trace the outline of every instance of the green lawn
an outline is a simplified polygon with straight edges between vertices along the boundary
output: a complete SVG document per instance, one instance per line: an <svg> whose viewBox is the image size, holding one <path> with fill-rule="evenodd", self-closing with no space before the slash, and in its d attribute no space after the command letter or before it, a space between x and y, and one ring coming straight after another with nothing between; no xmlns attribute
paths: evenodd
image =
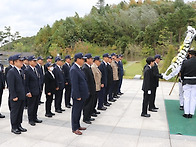
<svg viewBox="0 0 196 147"><path fill-rule="evenodd" d="M133 61L135 62L126 62L128 63L124 65L124 67L125 73L124 78L128 79L132 79L135 75L142 75L142 70L143 68L141 62L137 62Z"/></svg>

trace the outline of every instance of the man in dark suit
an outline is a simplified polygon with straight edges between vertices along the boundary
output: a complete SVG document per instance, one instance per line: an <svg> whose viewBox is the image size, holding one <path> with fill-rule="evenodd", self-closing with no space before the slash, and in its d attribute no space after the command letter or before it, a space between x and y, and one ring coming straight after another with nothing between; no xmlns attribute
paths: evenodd
<svg viewBox="0 0 196 147"><path fill-rule="evenodd" d="M40 76L40 80L39 81L41 89L41 92L39 96L39 104L43 104L44 102L41 101L42 92L43 92L44 77L44 73L42 65L43 65L43 60L45 60L41 57L43 56L39 56L37 59L37 63L36 67L38 72Z"/></svg>
<svg viewBox="0 0 196 147"><path fill-rule="evenodd" d="M113 85L113 71L111 66L112 58L110 55L109 58L107 65L108 63L107 70L108 74L107 78L108 82L107 80L108 85L107 88L107 93L109 97L109 101L111 102L115 102L116 101L113 97L112 92L113 94L113 90L112 87L113 89L112 83Z"/></svg>
<svg viewBox="0 0 196 147"><path fill-rule="evenodd" d="M85 59L85 63L82 68L82 69L84 72L86 76L89 92L89 96L87 100L85 102L83 110L83 122L88 123L86 124L91 124L91 120L92 121L96 120L93 118L91 118L91 114L93 113L93 104L95 97L96 92L96 88L94 76L92 71L91 66L93 63L93 58L91 54L87 54L84 56L88 59Z"/></svg>
<svg viewBox="0 0 196 147"><path fill-rule="evenodd" d="M89 96L89 92L87 83L86 78L84 73L81 69L82 65L83 67L85 56L84 58L82 53L78 53L74 55L75 61L75 62L73 65L70 70L70 76L72 85L71 90L71 94L73 99L72 116L71 115L72 129L73 133L74 133L77 135L82 135L82 132L79 130L86 130L86 128L81 127L80 124L81 111L82 111L84 104L86 100Z"/></svg>
<svg viewBox="0 0 196 147"><path fill-rule="evenodd" d="M46 71L45 72L44 80L45 86L46 102L45 104L46 112L45 116L48 117L52 117L54 114L55 116L55 114L51 112L51 106L53 99L53 97L56 91L57 86L56 83L57 83L54 75L53 70L54 68L52 63L48 62L47 64L46 62L46 66L48 70Z"/></svg>
<svg viewBox="0 0 196 147"><path fill-rule="evenodd" d="M103 87L102 87L100 92L99 93L98 100L99 98L98 106L98 110L106 110L107 108L103 106L105 98L107 97L106 93L107 81L107 65L109 54L107 53L103 55L103 60L100 66L99 67L100 70L102 74L101 83L102 85L103 83Z"/></svg>
<svg viewBox="0 0 196 147"><path fill-rule="evenodd" d="M2 99L3 91L5 88L5 79L4 72L4 68L3 64L0 63L0 108L1 106ZM5 118L5 116L0 113L0 118ZM0 55L2 55L1 53Z"/></svg>
<svg viewBox="0 0 196 147"><path fill-rule="evenodd" d="M22 58L19 56L21 55L14 55L13 58L14 67L8 71L7 76L7 80L9 92L10 106L11 107L10 111L11 127L12 127L11 132L13 132L15 134L21 134L21 132L26 132L27 130L21 126L23 117L24 104L25 94L24 75L22 70L21 69L22 65L23 66Z"/></svg>
<svg viewBox="0 0 196 147"><path fill-rule="evenodd" d="M28 57L29 63L29 65L27 69L25 69L25 80L26 96L28 97L27 100L28 112L28 116L29 124L33 126L37 125L35 124L37 123L41 123L42 121L37 118L37 114L39 102L39 97L41 90L40 83L39 85L40 76L38 72L36 67L37 63L37 58L36 60L35 56L30 56Z"/></svg>
<svg viewBox="0 0 196 147"><path fill-rule="evenodd" d="M152 98L149 105L149 111L156 112L158 111L155 109L160 109L155 106L156 90L159 85L159 78L161 78L162 80L163 76L159 73L158 65L160 62L161 59L162 61L161 55L157 54L157 56L156 54L154 58L155 60L153 68L152 66L153 75L153 79L152 79L154 84L153 85L152 94Z"/></svg>
<svg viewBox="0 0 196 147"><path fill-rule="evenodd" d="M13 57L11 55L8 59L9 63L9 66L5 68L5 75L6 85L7 83L7 74L9 70L13 67L14 67L13 62ZM7 87L8 87L8 86L7 85Z"/></svg>
<svg viewBox="0 0 196 147"><path fill-rule="evenodd" d="M23 57L24 61L23 59L23 65L22 69L24 70L28 67L29 63L28 61L28 57Z"/></svg>
<svg viewBox="0 0 196 147"><path fill-rule="evenodd" d="M63 61L58 55L55 59L56 65L54 68L54 74L56 79L57 85L55 96L55 112L59 113L63 113L61 112L66 110L64 109L61 108L61 107L63 92L63 90L65 86L65 82L64 75L63 71L61 67L63 64L62 60Z"/></svg>
<svg viewBox="0 0 196 147"><path fill-rule="evenodd" d="M119 59L120 61L118 63L119 71L120 75L119 80L118 95L122 95L124 93L121 92L121 88L123 79L124 71L122 60L123 59L123 55L119 55Z"/></svg>
<svg viewBox="0 0 196 147"><path fill-rule="evenodd" d="M141 116L144 117L150 117L150 114L147 114L147 110L149 103L150 99L152 99L152 83L153 85L152 81L153 83L152 79L153 77L152 68L154 65L154 58L150 57L149 56L146 60L147 64L145 67L144 72L144 77L143 81L142 90L144 91L143 100L142 111Z"/></svg>
<svg viewBox="0 0 196 147"><path fill-rule="evenodd" d="M52 62L53 57L51 56L49 56L45 59L48 59L46 60L48 64L49 61L49 63L53 63ZM47 71L47 68L45 63L44 68L44 72Z"/></svg>
<svg viewBox="0 0 196 147"><path fill-rule="evenodd" d="M13 62L13 58L11 55L8 59L9 62L9 66L5 68L5 78L7 89L8 87L7 78L7 74L9 70L13 67L14 67ZM9 110L11 110L10 101L9 95L8 97L8 104Z"/></svg>
<svg viewBox="0 0 196 147"><path fill-rule="evenodd" d="M65 56L65 63L62 68L63 72L64 72L65 84L65 105L67 108L71 108L72 105L70 104L71 92L71 85L69 72L71 67L70 62L71 64L71 57L72 56L69 55Z"/></svg>

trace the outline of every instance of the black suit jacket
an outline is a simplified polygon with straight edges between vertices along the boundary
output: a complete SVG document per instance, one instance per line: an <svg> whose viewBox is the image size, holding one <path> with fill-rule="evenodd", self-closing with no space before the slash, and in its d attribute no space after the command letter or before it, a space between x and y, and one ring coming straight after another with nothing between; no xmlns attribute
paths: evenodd
<svg viewBox="0 0 196 147"><path fill-rule="evenodd" d="M19 100L25 100L25 89L24 74L22 70L21 76L18 71L14 66L14 68L10 69L7 74L7 81L9 86L8 90L9 88L9 99L11 100L17 97L18 97Z"/></svg>
<svg viewBox="0 0 196 147"><path fill-rule="evenodd" d="M145 91L152 90L153 84L152 77L153 79L153 73L152 68L148 67L150 66L145 66L144 73L144 77L143 81L142 90Z"/></svg>
<svg viewBox="0 0 196 147"><path fill-rule="evenodd" d="M104 84L104 87L107 87L107 65L104 64L106 63L102 62L98 68L99 68L102 74L101 83L102 84Z"/></svg>
<svg viewBox="0 0 196 147"><path fill-rule="evenodd" d="M85 73L88 86L88 87L90 94L95 94L96 92L96 86L94 76L91 68L86 64L84 64L82 68L82 69L84 72Z"/></svg>
<svg viewBox="0 0 196 147"><path fill-rule="evenodd" d="M153 79L152 79L154 83L154 85L153 83L154 87L159 87L159 78L162 78L162 76L159 72L159 71L158 67L156 63L155 62L153 68L152 66L153 75Z"/></svg>
<svg viewBox="0 0 196 147"><path fill-rule="evenodd" d="M57 87L59 87L59 90L63 90L65 86L65 82L63 70L62 70L56 65L54 68L54 72L53 72L55 76L57 84Z"/></svg>
<svg viewBox="0 0 196 147"><path fill-rule="evenodd" d="M72 85L71 88L71 94L73 99L82 98L84 100L86 100L89 96L89 92L87 83L86 78L84 72L80 69L79 68L76 64L73 64L73 65L70 70L70 76Z"/></svg>
<svg viewBox="0 0 196 147"><path fill-rule="evenodd" d="M5 78L4 71L4 67L1 63L0 65L0 89L4 89L5 87Z"/></svg>
<svg viewBox="0 0 196 147"><path fill-rule="evenodd" d="M193 57L183 62L181 69L181 76L183 83L183 85L188 84L192 84L190 85L194 84L195 85L196 83L196 79L186 79L183 77L196 77L196 67L195 69L196 65L196 57Z"/></svg>
<svg viewBox="0 0 196 147"><path fill-rule="evenodd" d="M68 63L65 63L62 68L62 69L64 73L65 83L68 83L69 86L71 84L70 79L70 73L69 75L70 67L66 64Z"/></svg>
<svg viewBox="0 0 196 147"><path fill-rule="evenodd" d="M13 67L10 65L9 66L5 68L5 80L7 84L8 85L7 80L7 75L8 71ZM8 86L7 86L7 87L8 87Z"/></svg>
<svg viewBox="0 0 196 147"><path fill-rule="evenodd" d="M40 86L43 87L44 79L44 75L43 68L39 65L37 63L36 67L40 77L38 78L40 78L39 81Z"/></svg>
<svg viewBox="0 0 196 147"><path fill-rule="evenodd" d="M56 90L57 87L56 82L55 76L54 78L48 70L45 74L44 78L45 88L45 94L50 93L54 94Z"/></svg>
<svg viewBox="0 0 196 147"><path fill-rule="evenodd" d="M39 82L39 78L35 73L30 66L26 69L25 70L25 82L26 94L30 92L32 95L36 96L40 94L41 90L41 88Z"/></svg>
<svg viewBox="0 0 196 147"><path fill-rule="evenodd" d="M113 80L113 71L111 65L108 64L107 67L107 74L108 72L107 77L107 81L108 85L110 85L111 87Z"/></svg>

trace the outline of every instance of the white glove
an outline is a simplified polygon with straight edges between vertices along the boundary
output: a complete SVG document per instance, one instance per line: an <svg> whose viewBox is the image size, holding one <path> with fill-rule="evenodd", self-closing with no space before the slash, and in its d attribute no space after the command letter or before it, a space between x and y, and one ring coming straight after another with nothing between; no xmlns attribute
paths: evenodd
<svg viewBox="0 0 196 147"><path fill-rule="evenodd" d="M148 90L148 94L150 95L151 94L151 90Z"/></svg>

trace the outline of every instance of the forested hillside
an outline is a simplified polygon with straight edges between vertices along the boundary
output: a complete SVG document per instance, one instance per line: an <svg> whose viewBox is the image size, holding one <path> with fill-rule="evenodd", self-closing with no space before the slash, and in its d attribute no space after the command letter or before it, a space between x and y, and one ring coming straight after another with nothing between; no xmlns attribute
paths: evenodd
<svg viewBox="0 0 196 147"><path fill-rule="evenodd" d="M158 53L164 55L166 55L169 50L177 51L186 34L187 26L190 25L196 28L196 2L188 3L184 3L183 0L175 0L175 2L166 0L159 0L155 1L149 0L135 2L135 0L132 0L128 3L122 2L117 5L108 5L104 3L104 0L99 0L96 6L92 8L88 15L81 17L76 13L75 16L59 20L56 20L52 26L47 25L40 29L38 33L34 37L28 38L23 38L16 41L11 45L11 50L29 51L33 51L38 55L46 56L50 54L54 56L58 53L62 55L68 54L73 54L80 51L85 53L90 52L94 54L100 54L104 52L113 52L125 54L125 57L134 60ZM2 49L8 48L6 45Z"/></svg>

